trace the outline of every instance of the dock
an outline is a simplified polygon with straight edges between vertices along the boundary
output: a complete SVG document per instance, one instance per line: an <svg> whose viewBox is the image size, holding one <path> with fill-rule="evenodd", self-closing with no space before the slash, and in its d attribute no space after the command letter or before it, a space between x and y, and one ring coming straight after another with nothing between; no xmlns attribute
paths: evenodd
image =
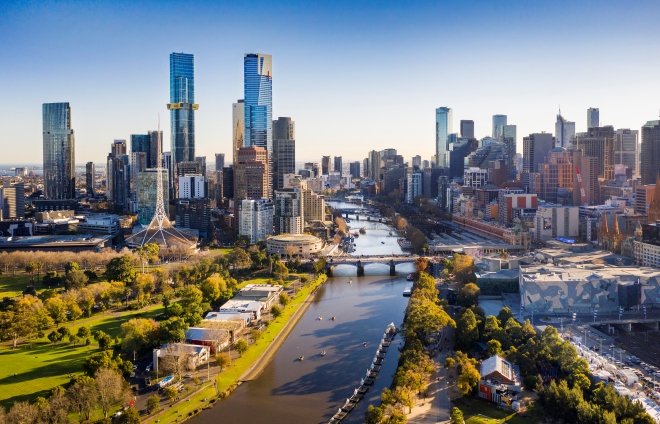
<svg viewBox="0 0 660 424"><path fill-rule="evenodd" d="M365 377L361 379L360 384L354 391L353 395L347 399L343 406L338 409L338 410L328 422L328 424L336 424L341 423L352 410L356 408L358 404L364 397L374 383L379 373L386 354L392 342L398 331L392 322L387 328L379 345L373 360L366 373Z"/></svg>

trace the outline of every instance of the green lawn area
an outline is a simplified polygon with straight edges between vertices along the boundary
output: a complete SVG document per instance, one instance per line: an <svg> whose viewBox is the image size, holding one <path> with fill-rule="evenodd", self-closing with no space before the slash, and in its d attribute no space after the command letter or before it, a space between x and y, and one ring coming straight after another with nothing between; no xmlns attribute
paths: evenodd
<svg viewBox="0 0 660 424"><path fill-rule="evenodd" d="M454 406L458 407L463 413L466 424L500 424L504 423L511 424L535 424L542 418L539 412L535 410L533 406L529 408L524 416L511 411L497 408L494 404L473 398L461 398L454 401Z"/></svg>
<svg viewBox="0 0 660 424"><path fill-rule="evenodd" d="M93 341L91 346L73 346L66 341L53 346L44 338L30 344L25 343L13 350L5 344L0 349L0 405L7 407L17 401L33 400L39 396L47 396L52 388L69 382L69 373L82 373L82 365L85 357L98 350L98 345ZM121 324L134 317L151 318L161 313L163 309L162 305L153 305L144 310L124 312L119 317L108 313L93 316L89 319L65 324L74 333L82 325L89 326L91 331L101 330L114 337L119 335ZM18 376L12 376L15 372Z"/></svg>
<svg viewBox="0 0 660 424"><path fill-rule="evenodd" d="M0 298L9 297L15 297L21 295L25 289L30 285L30 276L24 274L10 275L8 272L7 274L0 276ZM45 287L38 283L38 292L46 289ZM43 272L41 276L43 278ZM35 276L35 282L37 277Z"/></svg>

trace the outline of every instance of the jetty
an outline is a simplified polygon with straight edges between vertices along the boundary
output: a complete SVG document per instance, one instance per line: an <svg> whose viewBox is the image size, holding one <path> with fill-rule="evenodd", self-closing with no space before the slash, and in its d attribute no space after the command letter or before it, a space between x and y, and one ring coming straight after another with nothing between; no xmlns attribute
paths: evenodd
<svg viewBox="0 0 660 424"><path fill-rule="evenodd" d="M351 397L346 399L346 402L338 410L328 422L328 424L336 424L341 423L352 410L356 408L358 404L373 385L380 371L387 352L394 338L399 331L392 322L387 328L379 345L374 358L366 373L365 377L361 379L360 384L354 391Z"/></svg>

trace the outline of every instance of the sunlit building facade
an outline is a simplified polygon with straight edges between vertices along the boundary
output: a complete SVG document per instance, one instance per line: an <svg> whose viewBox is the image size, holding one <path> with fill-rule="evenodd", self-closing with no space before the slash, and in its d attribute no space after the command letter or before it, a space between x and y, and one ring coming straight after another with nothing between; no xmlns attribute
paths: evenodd
<svg viewBox="0 0 660 424"><path fill-rule="evenodd" d="M43 125L43 158L44 180L44 194L47 199L75 199L75 155L74 132L71 126L71 107L68 103L47 103L42 105Z"/></svg>
<svg viewBox="0 0 660 424"><path fill-rule="evenodd" d="M170 102L167 106L170 111L171 123L171 148L174 164L184 161L195 161L195 128L194 111L199 108L195 101L194 66L194 55L183 53L171 53L170 58Z"/></svg>

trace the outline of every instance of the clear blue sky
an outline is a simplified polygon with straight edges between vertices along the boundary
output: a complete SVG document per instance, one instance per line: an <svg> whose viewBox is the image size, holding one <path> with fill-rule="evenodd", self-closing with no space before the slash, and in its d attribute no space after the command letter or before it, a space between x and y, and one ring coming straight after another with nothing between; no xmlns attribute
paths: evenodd
<svg viewBox="0 0 660 424"><path fill-rule="evenodd" d="M242 97L242 57L247 51L273 54L273 116L290 116L296 121L297 159L320 161L321 155L341 155L346 159L363 159L371 149L395 148L408 159L418 153L428 160L434 152L434 109L439 106L453 107L455 132L460 119L474 119L477 137L490 135L492 114L508 114L510 123L518 125L519 152L523 135L542 131L553 132L558 105L567 119L575 121L577 131L585 131L587 107L600 107L601 123L638 129L648 120L658 119L659 32L660 12L657 1L441 1L211 2L157 1L6 1L0 11L0 75L4 86L0 112L0 163L41 163L41 103L70 101L76 135L76 162L104 162L112 141L157 128L159 113L165 137L165 150L169 150L169 54L174 51L196 54L196 101L201 105L196 117L197 155L230 154L231 126L231 103Z"/></svg>

